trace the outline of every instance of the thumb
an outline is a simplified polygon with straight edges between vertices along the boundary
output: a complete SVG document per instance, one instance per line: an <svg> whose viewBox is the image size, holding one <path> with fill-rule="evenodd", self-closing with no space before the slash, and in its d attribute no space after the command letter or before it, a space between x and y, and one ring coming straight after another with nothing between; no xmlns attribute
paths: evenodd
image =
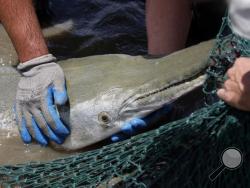
<svg viewBox="0 0 250 188"><path fill-rule="evenodd" d="M67 93L65 77L64 73L62 69L58 64L57 67L55 70L55 76L53 82L53 86L54 86L52 90L53 90L53 94L54 100L56 105L63 105L68 101L68 97Z"/></svg>
<svg viewBox="0 0 250 188"><path fill-rule="evenodd" d="M111 136L111 141L113 142L117 142L125 140L127 137L127 136L121 133L116 134Z"/></svg>
<svg viewBox="0 0 250 188"><path fill-rule="evenodd" d="M221 90L218 90L217 94L219 97L221 99L230 105L236 107L238 104L240 100L239 95L232 91L228 91L224 89L219 89Z"/></svg>
<svg viewBox="0 0 250 188"><path fill-rule="evenodd" d="M229 96L228 95L226 90L224 89L219 89L217 92L218 97L223 100L226 101L228 101Z"/></svg>
<svg viewBox="0 0 250 188"><path fill-rule="evenodd" d="M63 84L59 85L55 85L53 88L53 95L55 103L55 104L60 105L64 105L68 100L68 96L66 87L65 82Z"/></svg>

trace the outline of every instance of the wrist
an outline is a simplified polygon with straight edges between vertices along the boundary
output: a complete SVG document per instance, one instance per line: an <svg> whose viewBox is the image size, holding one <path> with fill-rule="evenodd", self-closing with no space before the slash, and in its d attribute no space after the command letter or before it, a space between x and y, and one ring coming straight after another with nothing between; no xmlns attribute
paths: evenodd
<svg viewBox="0 0 250 188"><path fill-rule="evenodd" d="M37 57L34 58L19 64L17 68L19 71L23 71L28 68L43 64L55 62L56 61L56 57L55 57L51 54L47 54L45 55L44 55Z"/></svg>
<svg viewBox="0 0 250 188"><path fill-rule="evenodd" d="M49 54L48 50L44 49L45 50L37 50L39 49L34 50L36 48L34 47L32 48L33 50L25 50L25 52L20 53L22 54L18 53L18 56L20 63L25 63L29 61L38 57L39 57Z"/></svg>

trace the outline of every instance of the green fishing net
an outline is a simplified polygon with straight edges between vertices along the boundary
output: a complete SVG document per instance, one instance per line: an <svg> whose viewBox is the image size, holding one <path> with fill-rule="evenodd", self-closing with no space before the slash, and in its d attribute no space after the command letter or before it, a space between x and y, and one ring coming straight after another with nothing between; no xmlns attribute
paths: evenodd
<svg viewBox="0 0 250 188"><path fill-rule="evenodd" d="M229 20L225 17L222 26L217 38L216 43L214 48L211 52L208 62L210 65L207 71L207 80L203 89L206 103L205 107L194 112L186 118L175 121L162 126L159 128L133 137L125 141L105 146L99 149L44 163L37 162L12 166L0 166L0 187L101 187L168 187L172 188L179 187L187 188L228 187L226 188L250 187L250 160L248 159L250 152L250 118L249 113L239 111L228 106L217 98L216 94L216 90L223 83L227 69L231 67L237 57L250 55L250 47L249 42L232 33ZM243 154L243 162L241 166L234 170L225 170L213 182L209 178L209 174L219 166L221 165L221 154L227 147L237 147Z"/></svg>

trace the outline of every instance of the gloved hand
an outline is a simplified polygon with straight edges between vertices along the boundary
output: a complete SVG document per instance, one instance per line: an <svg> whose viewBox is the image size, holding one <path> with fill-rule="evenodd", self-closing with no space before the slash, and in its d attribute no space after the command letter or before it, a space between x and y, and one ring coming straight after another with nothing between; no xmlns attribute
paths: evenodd
<svg viewBox="0 0 250 188"><path fill-rule="evenodd" d="M139 133L147 128L151 125L157 122L161 117L169 114L173 108L173 104L169 104L164 106L161 109L157 110L154 112L143 118L133 118L133 119L129 121L124 123L121 129L121 132L112 136L111 139L112 142L116 142L124 140L130 137Z"/></svg>
<svg viewBox="0 0 250 188"><path fill-rule="evenodd" d="M65 83L65 77L63 71L59 65L55 63L56 59L53 55L49 54L31 60L27 62L20 64L18 68L22 75L21 79L18 85L17 91L15 108L16 114L16 118L19 130L22 140L26 143L31 143L32 138L45 147L50 140L55 142L58 144L62 144L67 135L69 135L70 131L63 123L60 118L55 105L64 105L68 100L68 98Z"/></svg>
<svg viewBox="0 0 250 188"><path fill-rule="evenodd" d="M112 136L111 139L112 142L118 142L126 139L136 134L140 131L144 129L148 126L147 122L142 118L135 118L128 122L126 122L124 123L121 129L121 132Z"/></svg>

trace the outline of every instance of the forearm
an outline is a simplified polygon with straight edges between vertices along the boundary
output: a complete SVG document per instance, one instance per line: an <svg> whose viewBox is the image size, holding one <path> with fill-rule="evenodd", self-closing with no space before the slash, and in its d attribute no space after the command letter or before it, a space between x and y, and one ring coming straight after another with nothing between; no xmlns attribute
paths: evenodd
<svg viewBox="0 0 250 188"><path fill-rule="evenodd" d="M38 57L42 55L48 54L48 50L40 28L40 26L31 0L0 0L0 19L12 41L18 55L20 61L23 62L27 61L33 58Z"/></svg>
<svg viewBox="0 0 250 188"><path fill-rule="evenodd" d="M164 55L185 47L186 39L188 34L192 16L191 11L191 6L189 0L146 0L146 19L148 38L148 48L149 54L158 55Z"/></svg>

